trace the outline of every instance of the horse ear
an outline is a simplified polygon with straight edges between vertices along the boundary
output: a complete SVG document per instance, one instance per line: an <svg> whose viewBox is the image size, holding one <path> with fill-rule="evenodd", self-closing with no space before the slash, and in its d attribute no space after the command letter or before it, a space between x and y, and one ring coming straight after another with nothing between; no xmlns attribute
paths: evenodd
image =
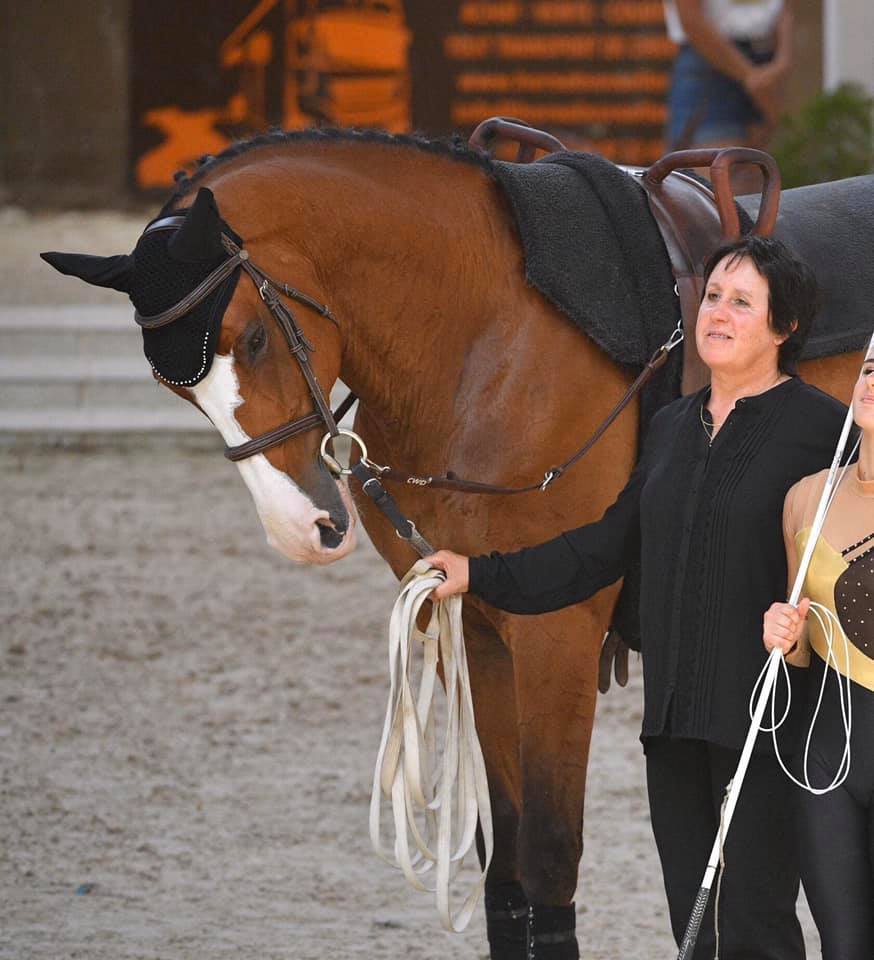
<svg viewBox="0 0 874 960"><path fill-rule="evenodd" d="M221 242L221 236L223 225L213 194L208 188L201 187L181 226L168 244L167 250L171 257L180 261L214 261L227 255Z"/></svg>
<svg viewBox="0 0 874 960"><path fill-rule="evenodd" d="M45 252L39 254L43 260L63 274L77 277L92 285L112 288L123 292L130 293L133 270L133 257L129 255L120 255L105 257L71 253Z"/></svg>

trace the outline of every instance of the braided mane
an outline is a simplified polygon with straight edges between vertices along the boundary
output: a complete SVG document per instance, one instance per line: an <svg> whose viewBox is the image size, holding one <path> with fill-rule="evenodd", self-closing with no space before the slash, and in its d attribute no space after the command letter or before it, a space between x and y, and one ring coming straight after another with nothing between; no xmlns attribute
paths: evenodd
<svg viewBox="0 0 874 960"><path fill-rule="evenodd" d="M488 172L492 171L493 166L490 158L472 148L462 136L456 134L448 138L431 139L419 134L393 134L378 130L346 128L311 128L299 131L286 131L276 129L233 144L218 154L201 156L194 171L188 174L181 170L175 175L176 185L175 192L166 204L166 208L187 195L203 177L225 162L260 147L297 143L340 142L358 142L416 149L462 162L476 165Z"/></svg>

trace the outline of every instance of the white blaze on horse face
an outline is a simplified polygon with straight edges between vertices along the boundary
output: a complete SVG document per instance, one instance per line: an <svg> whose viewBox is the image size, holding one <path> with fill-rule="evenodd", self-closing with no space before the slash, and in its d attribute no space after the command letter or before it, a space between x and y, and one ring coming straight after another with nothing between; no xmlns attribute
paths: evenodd
<svg viewBox="0 0 874 960"><path fill-rule="evenodd" d="M357 514L345 483L339 482L341 496L350 517L349 529L338 547L329 550L322 545L317 521L329 521L329 512L318 508L288 475L275 468L262 453L236 463L252 496L269 544L289 559L297 562L322 565L334 562L349 554L355 547ZM234 410L245 402L240 394L232 355L216 355L209 373L201 382L190 388L197 402L219 431L228 446L238 445L251 439L236 420Z"/></svg>

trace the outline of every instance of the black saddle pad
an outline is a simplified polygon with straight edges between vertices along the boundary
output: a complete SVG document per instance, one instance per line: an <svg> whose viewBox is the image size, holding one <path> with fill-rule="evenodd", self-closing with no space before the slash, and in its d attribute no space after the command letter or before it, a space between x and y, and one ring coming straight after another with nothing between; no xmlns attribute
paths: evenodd
<svg viewBox="0 0 874 960"><path fill-rule="evenodd" d="M639 370L670 334L679 319L679 303L667 254L643 191L635 178L604 158L586 153L558 152L531 164L495 163L495 174L510 204L524 250L527 280L615 361ZM641 429L658 407L679 395L681 352L678 348L644 393L641 410Z"/></svg>
<svg viewBox="0 0 874 960"><path fill-rule="evenodd" d="M874 321L872 302L874 294L874 176L870 175L783 191L774 235L783 241L814 270L822 290L822 302L812 331L802 355L802 359L815 359L863 349L870 338ZM759 197L739 197L739 202L753 218L757 215Z"/></svg>
<svg viewBox="0 0 874 960"><path fill-rule="evenodd" d="M642 188L633 176L603 158L585 153L559 152L532 164L495 163L495 174L508 199L523 246L527 280L615 361L639 370L678 324L680 309L668 256ZM640 403L640 436L644 434L652 416L659 408L679 395L682 364L681 348L673 350L663 368L644 389ZM628 569L611 622L627 642L639 649L639 568Z"/></svg>

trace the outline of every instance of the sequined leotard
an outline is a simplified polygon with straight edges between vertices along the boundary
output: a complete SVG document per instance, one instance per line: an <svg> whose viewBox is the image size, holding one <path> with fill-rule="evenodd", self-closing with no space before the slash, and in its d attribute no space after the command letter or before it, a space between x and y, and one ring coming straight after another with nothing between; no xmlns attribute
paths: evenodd
<svg viewBox="0 0 874 960"><path fill-rule="evenodd" d="M869 691L874 692L874 481L861 481L853 464L840 483L812 558L803 589L803 595L828 608L838 619L850 643L849 673L842 643L836 647L841 672ZM806 546L812 522L828 471L803 479L789 491L784 512L784 528L791 581ZM809 645L823 660L827 653L826 639L816 617L810 617ZM801 666L809 661L809 650L803 643L789 661Z"/></svg>
<svg viewBox="0 0 874 960"><path fill-rule="evenodd" d="M854 464L841 482L818 541L802 593L834 612L849 643L849 664L843 637L836 630L833 645L839 671L849 677L852 712L850 772L840 788L819 797L799 790L802 880L821 938L823 960L870 960L874 955L874 481L861 481ZM836 676L830 671L810 746L808 772L812 785L825 788L831 782L843 756L845 737ZM801 480L788 493L784 513L784 530L791 578L803 552L826 476L824 472ZM788 660L810 664L806 729L811 723L823 676L827 640L815 617L808 617L808 638Z"/></svg>

